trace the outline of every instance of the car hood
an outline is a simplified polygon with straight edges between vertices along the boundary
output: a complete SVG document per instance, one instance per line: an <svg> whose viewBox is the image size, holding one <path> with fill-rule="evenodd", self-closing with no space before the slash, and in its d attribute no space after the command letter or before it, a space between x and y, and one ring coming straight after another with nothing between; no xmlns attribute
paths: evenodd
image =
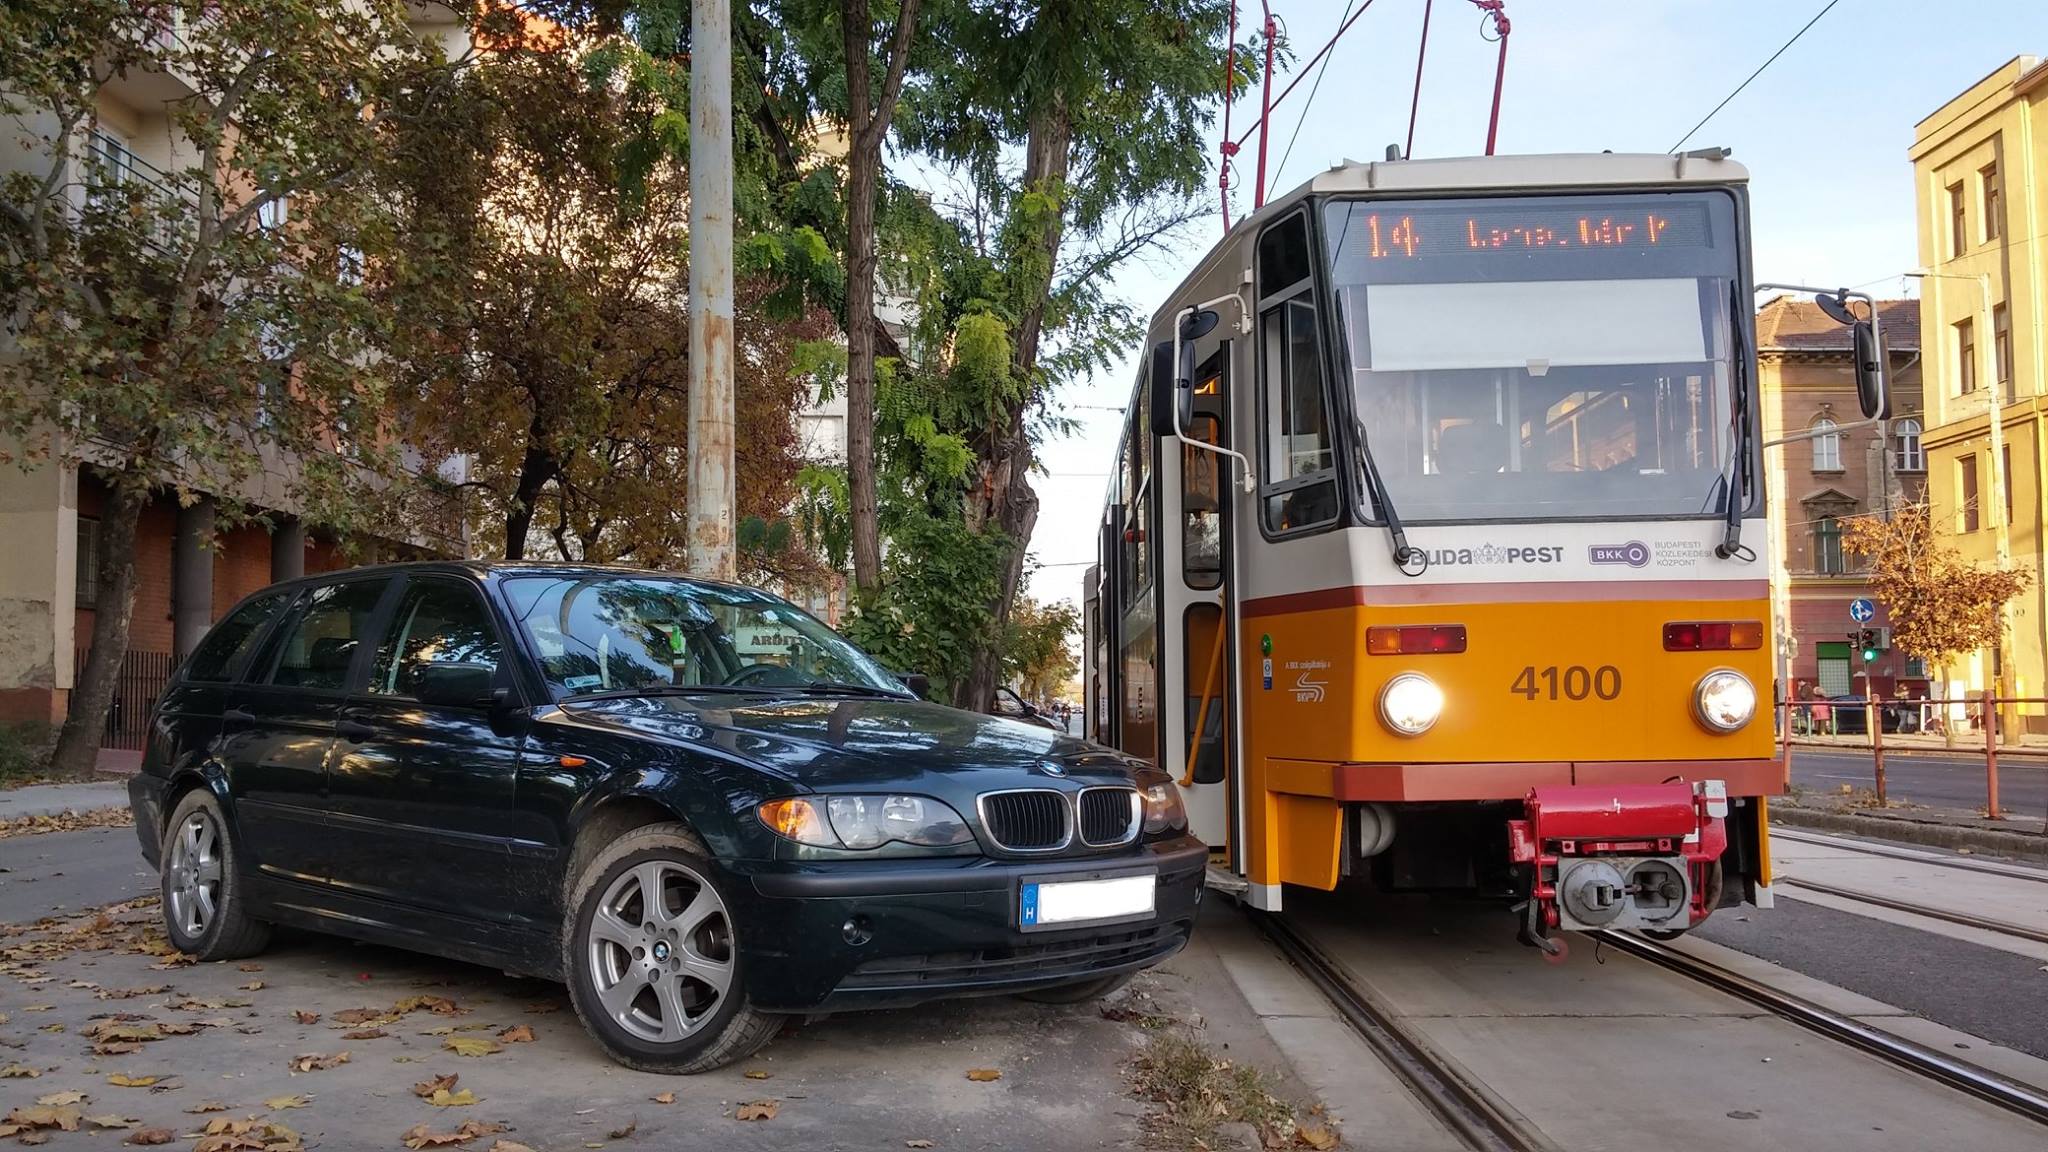
<svg viewBox="0 0 2048 1152"><path fill-rule="evenodd" d="M564 704L563 714L579 722L614 728L676 745L711 745L814 790L864 790L915 784L921 789L985 791L1065 779L1083 783L1127 782L1142 762L1071 736L1026 723L974 713L917 700L843 696L757 696L707 695L618 698Z"/></svg>

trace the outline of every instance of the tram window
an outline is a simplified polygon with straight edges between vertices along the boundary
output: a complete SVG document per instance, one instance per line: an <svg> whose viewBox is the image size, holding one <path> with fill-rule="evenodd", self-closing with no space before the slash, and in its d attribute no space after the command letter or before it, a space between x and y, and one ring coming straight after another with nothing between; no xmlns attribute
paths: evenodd
<svg viewBox="0 0 2048 1152"><path fill-rule="evenodd" d="M1126 611L1151 584L1150 508L1152 497L1150 481L1151 459L1149 425L1149 396L1140 399L1139 416L1132 426L1132 438L1125 450L1126 469L1123 478L1123 537L1120 543L1122 586L1121 603Z"/></svg>
<svg viewBox="0 0 2048 1152"><path fill-rule="evenodd" d="M1259 289L1262 296L1270 296L1308 278L1310 273L1310 264L1305 217L1298 214L1269 228L1260 237L1258 248Z"/></svg>
<svg viewBox="0 0 2048 1152"><path fill-rule="evenodd" d="M1266 529L1274 534L1297 530L1333 521L1338 513L1334 457L1326 408L1315 309L1310 297L1300 296L1269 309L1262 315L1261 346L1263 351L1266 425L1264 483L1277 490L1266 493L1263 512Z"/></svg>
<svg viewBox="0 0 2048 1152"><path fill-rule="evenodd" d="M1192 589L1213 589L1221 583L1221 525L1219 465L1225 459L1211 452L1183 444L1181 451L1182 461L1183 553L1185 582ZM1219 443L1218 420L1211 415L1197 415L1188 431L1189 437L1211 444Z"/></svg>

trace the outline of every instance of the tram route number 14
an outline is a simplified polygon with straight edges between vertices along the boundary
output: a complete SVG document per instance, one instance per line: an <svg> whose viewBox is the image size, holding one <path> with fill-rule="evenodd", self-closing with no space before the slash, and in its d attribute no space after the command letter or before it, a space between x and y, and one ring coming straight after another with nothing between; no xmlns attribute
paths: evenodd
<svg viewBox="0 0 2048 1152"><path fill-rule="evenodd" d="M1552 666L1539 669L1531 666L1522 669L1509 690L1532 701L1541 696L1554 701L1561 697L1574 701L1586 699L1590 695L1602 700L1615 700L1621 693L1621 673L1615 666L1601 666L1595 669L1575 665L1566 667Z"/></svg>

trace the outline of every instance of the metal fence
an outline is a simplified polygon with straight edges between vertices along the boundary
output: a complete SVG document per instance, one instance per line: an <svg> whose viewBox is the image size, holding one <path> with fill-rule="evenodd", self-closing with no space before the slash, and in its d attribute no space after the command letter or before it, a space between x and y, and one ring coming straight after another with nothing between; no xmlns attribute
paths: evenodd
<svg viewBox="0 0 2048 1152"><path fill-rule="evenodd" d="M139 751L144 749L148 734L149 720L155 704L176 665L175 656L170 652L129 651L124 658L108 713L102 748ZM79 649L76 654L75 670L83 670L91 649Z"/></svg>
<svg viewBox="0 0 2048 1152"><path fill-rule="evenodd" d="M1878 805L1888 804L1886 765L1887 741L1893 752L1940 752L1982 756L1985 776L1985 816L1993 821L2004 818L1999 789L1999 757L2024 751L2035 764L2048 748L2023 748L2016 734L2023 729L2016 721L2022 709L2037 715L2048 708L2048 697L2002 697L1980 692L1947 698L1842 698L1776 701L1778 734L1788 782L1794 745L1867 749L1872 756L1872 785Z"/></svg>

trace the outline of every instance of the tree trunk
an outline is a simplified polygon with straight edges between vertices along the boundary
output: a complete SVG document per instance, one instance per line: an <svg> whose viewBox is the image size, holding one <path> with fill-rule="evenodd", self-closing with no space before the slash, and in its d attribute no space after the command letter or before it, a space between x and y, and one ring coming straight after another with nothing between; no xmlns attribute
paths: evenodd
<svg viewBox="0 0 2048 1152"><path fill-rule="evenodd" d="M522 460L520 474L515 490L513 507L506 513L504 559L514 561L525 559L527 543L539 495L554 470L552 460L542 449L529 442Z"/></svg>
<svg viewBox="0 0 2048 1152"><path fill-rule="evenodd" d="M1033 398L1031 387L1061 240L1071 133L1070 117L1064 103L1057 97L1033 116L1028 131L1023 188L1048 193L1058 206L1037 240L1043 273L1019 318L1011 369L1026 386L1024 398L1012 407L983 457L986 463L980 488L969 495L968 524L980 531L999 530L1006 541L1001 562L999 593L991 608L993 627L972 655L968 676L956 687L955 705L973 711L987 711L1001 680L1004 635L1022 582L1024 560L1039 512L1039 501L1027 478L1033 453L1025 417Z"/></svg>
<svg viewBox="0 0 2048 1152"><path fill-rule="evenodd" d="M95 769L113 696L128 649L134 604L136 535L141 511L149 497L149 489L139 476L123 475L114 484L100 518L100 559L95 577L96 603L91 646L84 667L77 671L64 722L52 758L52 774L60 778L90 779Z"/></svg>
<svg viewBox="0 0 2048 1152"><path fill-rule="evenodd" d="M873 436L876 404L874 318L876 253L875 246L875 207L880 161L879 139L871 149L863 138L865 131L856 137L848 158L848 266L846 298L847 373L847 451L853 563L856 589L869 593L880 584L880 546L877 516L877 483Z"/></svg>

